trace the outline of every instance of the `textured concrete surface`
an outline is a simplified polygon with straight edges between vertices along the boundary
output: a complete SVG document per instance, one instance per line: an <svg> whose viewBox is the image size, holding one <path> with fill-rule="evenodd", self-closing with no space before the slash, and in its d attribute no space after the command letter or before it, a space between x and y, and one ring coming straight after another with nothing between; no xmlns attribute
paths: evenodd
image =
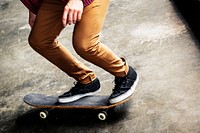
<svg viewBox="0 0 200 133"><path fill-rule="evenodd" d="M51 115L47 120L40 120L38 116L38 110L34 109L23 103L23 96L31 92L53 95L57 95L68 89L72 86L74 80L70 78L31 49L27 43L27 39L30 29L27 23L28 19L28 12L20 2L16 0L0 0L0 7L0 84L0 132L20 132L24 133L29 132L89 132L96 132L139 133L143 132L154 133L158 132L165 133L173 133L177 132L186 133L196 133L200 132L200 55L199 44L191 34L188 28L171 2L167 0L156 0L152 1L146 0L123 0L123 3L119 0L111 0L110 6L106 21L101 36L102 41L119 55L126 57L127 61L137 70L140 76L140 82L132 99L127 108L116 111L111 118L104 122L96 121L95 111L81 110L58 110ZM109 94L113 86L113 78L110 74L95 66L89 63L84 61L86 65L95 70L101 81L103 90L100 94ZM59 39L78 58L71 46L71 33L74 27L68 26L62 33Z"/></svg>

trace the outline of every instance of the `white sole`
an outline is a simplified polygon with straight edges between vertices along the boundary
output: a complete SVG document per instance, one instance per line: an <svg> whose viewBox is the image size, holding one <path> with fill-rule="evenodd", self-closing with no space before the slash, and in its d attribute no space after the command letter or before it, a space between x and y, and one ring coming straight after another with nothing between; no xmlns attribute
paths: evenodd
<svg viewBox="0 0 200 133"><path fill-rule="evenodd" d="M125 93L121 95L120 96L109 100L109 103L112 104L122 101L131 96L134 92L139 80L139 76L137 76L137 78L134 83L131 87L131 89L130 89Z"/></svg>
<svg viewBox="0 0 200 133"><path fill-rule="evenodd" d="M81 98L88 96L94 95L98 94L101 90L101 89L100 87L97 91L84 94L76 95L71 97L63 98L59 98L58 101L60 103L66 103L73 102L80 99Z"/></svg>

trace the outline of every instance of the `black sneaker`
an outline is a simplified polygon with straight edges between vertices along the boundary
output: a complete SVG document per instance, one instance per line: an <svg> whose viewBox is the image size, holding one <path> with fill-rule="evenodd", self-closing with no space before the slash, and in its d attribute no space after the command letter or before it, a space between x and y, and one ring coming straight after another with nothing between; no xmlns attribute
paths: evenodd
<svg viewBox="0 0 200 133"><path fill-rule="evenodd" d="M58 97L58 102L61 103L66 103L75 101L83 97L90 96L90 95L94 95L100 92L101 88L100 87L100 83L98 79L96 78L95 80L88 84L82 84L78 82L76 83L74 87L72 87L72 89L62 95Z"/></svg>
<svg viewBox="0 0 200 133"><path fill-rule="evenodd" d="M130 66L129 65L129 70L127 76L123 77L115 77L115 86L109 100L110 104L113 104L124 100L132 95L134 91L139 79L137 74L134 69Z"/></svg>

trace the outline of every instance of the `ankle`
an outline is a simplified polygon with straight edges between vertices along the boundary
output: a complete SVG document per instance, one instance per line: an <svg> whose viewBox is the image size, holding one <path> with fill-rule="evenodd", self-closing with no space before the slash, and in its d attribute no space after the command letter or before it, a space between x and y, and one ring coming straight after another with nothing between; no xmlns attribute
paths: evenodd
<svg viewBox="0 0 200 133"><path fill-rule="evenodd" d="M96 75L90 75L85 78L79 81L78 82L84 85L92 83L93 81L97 79Z"/></svg>

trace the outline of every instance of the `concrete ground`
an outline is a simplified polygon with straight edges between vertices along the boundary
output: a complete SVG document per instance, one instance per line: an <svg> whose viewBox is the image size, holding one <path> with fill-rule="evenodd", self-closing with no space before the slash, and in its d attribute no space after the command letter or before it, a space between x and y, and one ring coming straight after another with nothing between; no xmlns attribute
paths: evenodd
<svg viewBox="0 0 200 133"><path fill-rule="evenodd" d="M128 133L139 133L143 132L154 133L173 133L177 132L184 133L200 133L200 127L200 55L199 44L193 36L182 18L169 0L123 0L123 3L119 0L111 0L110 6L106 21L101 36L102 42L109 46L114 52L120 56L124 56L127 60L138 72L140 76L140 81L133 97L125 110L119 108L107 121L101 122L96 119L95 111L87 110L57 110L46 120L39 119L38 114L38 110L31 107L23 102L23 97L27 94L35 92L51 95L58 95L67 90L73 85L74 80L70 78L31 49L27 42L27 39L30 29L27 23L28 13L24 6L18 0L1 0L0 3L0 91L0 132L18 132L22 133L31 132L46 132L50 133L63 132L97 132L103 133L107 132ZM113 78L110 74L95 66L87 62L83 61L86 65L95 70L101 82L103 91L100 94L110 94L113 84ZM83 60L76 55L71 45L71 33L74 26L68 26L62 33L59 39L78 59Z"/></svg>

